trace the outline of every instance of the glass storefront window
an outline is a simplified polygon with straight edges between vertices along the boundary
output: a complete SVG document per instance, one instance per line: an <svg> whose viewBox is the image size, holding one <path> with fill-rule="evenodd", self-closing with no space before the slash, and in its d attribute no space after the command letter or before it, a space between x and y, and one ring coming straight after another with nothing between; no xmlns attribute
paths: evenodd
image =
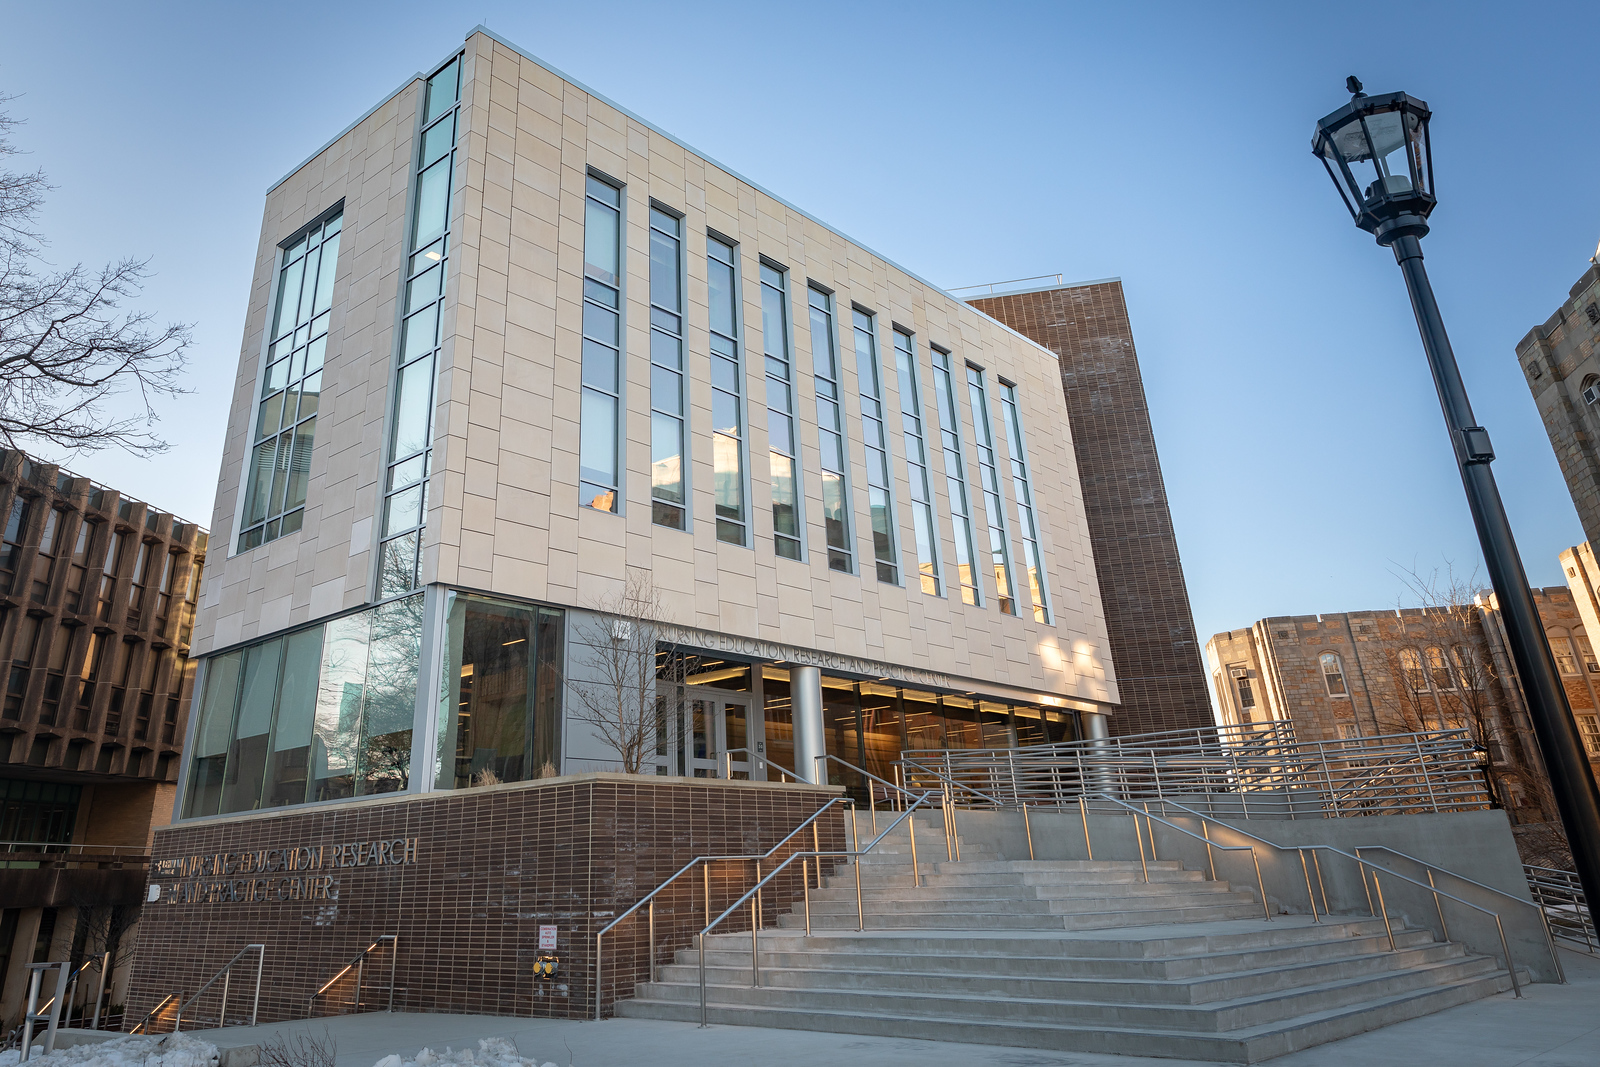
<svg viewBox="0 0 1600 1067"><path fill-rule="evenodd" d="M773 764L787 772L794 772L794 746L790 678L788 669L764 666L762 673L764 707L766 756ZM769 781L779 780L780 776L769 769L767 776Z"/></svg>
<svg viewBox="0 0 1600 1067"><path fill-rule="evenodd" d="M562 614L559 610L451 593L440 725L437 788L461 788L549 777L559 773L560 741L559 667L561 660Z"/></svg>
<svg viewBox="0 0 1600 1067"><path fill-rule="evenodd" d="M868 772L889 782L895 782L893 765L904 746L899 687L877 683L861 682L860 687L863 744L866 761L863 765ZM883 786L878 786L880 798L883 798Z"/></svg>
<svg viewBox="0 0 1600 1067"><path fill-rule="evenodd" d="M419 594L209 659L183 816L194 817L402 790L408 788L424 597Z"/></svg>
<svg viewBox="0 0 1600 1067"><path fill-rule="evenodd" d="M953 749L976 748L984 747L976 703L969 698L957 696L946 696L941 699L946 727L946 747Z"/></svg>
<svg viewBox="0 0 1600 1067"><path fill-rule="evenodd" d="M945 736L944 719L937 694L908 689L904 691L903 703L905 720L906 744L907 749L943 749L947 747Z"/></svg>

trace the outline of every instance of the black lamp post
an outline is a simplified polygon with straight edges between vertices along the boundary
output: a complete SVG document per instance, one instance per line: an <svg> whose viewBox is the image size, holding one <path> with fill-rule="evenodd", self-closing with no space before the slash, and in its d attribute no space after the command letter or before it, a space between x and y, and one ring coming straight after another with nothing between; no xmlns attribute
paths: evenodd
<svg viewBox="0 0 1600 1067"><path fill-rule="evenodd" d="M1431 113L1424 102L1402 93L1367 96L1354 76L1346 81L1353 100L1318 123L1312 147L1328 171L1356 224L1393 249L1407 286L1491 580L1505 622L1511 650L1580 880L1592 910L1600 907L1600 794L1587 761L1576 723L1555 665L1490 467L1493 456L1487 432L1476 423L1424 266L1420 240L1428 231L1427 218L1436 204L1428 128Z"/></svg>

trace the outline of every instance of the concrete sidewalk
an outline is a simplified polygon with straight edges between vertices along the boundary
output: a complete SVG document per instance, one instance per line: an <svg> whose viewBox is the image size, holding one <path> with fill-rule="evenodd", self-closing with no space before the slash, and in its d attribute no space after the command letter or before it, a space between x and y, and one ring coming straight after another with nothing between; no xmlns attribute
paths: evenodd
<svg viewBox="0 0 1600 1067"><path fill-rule="evenodd" d="M513 1040L523 1056L565 1067L822 1067L868 1064L884 1067L925 1067L938 1063L977 1067L1175 1067L1202 1062L1114 1056L730 1026L700 1029L690 1024L626 1019L598 1023L464 1015L379 1013L199 1032L222 1047L256 1044L277 1032L329 1033L337 1044L337 1067L370 1067L390 1052L411 1056L422 1047L474 1047L479 1037L500 1036ZM1600 959L1564 950L1561 957L1569 984L1528 986L1524 1000L1505 994L1272 1060L1275 1067L1430 1067L1600 1067Z"/></svg>

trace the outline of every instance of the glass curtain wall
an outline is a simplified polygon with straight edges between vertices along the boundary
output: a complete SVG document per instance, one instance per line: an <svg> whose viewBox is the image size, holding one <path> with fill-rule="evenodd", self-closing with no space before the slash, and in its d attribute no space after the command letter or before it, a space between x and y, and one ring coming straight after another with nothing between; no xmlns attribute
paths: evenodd
<svg viewBox="0 0 1600 1067"><path fill-rule="evenodd" d="M878 581L899 584L895 525L892 504L894 493L888 458L888 445L884 422L880 368L877 350L874 317L859 310L853 310L854 345L857 363L871 527Z"/></svg>
<svg viewBox="0 0 1600 1067"><path fill-rule="evenodd" d="M900 401L906 468L911 500L919 574L923 592L929 595L943 596L937 547L938 535L921 414L921 401L916 365L915 343L910 334L896 328L894 335L897 382Z"/></svg>
<svg viewBox="0 0 1600 1067"><path fill-rule="evenodd" d="M427 506L426 491L430 465L434 392L450 243L449 216L460 111L460 57L433 75L426 83L423 120L417 143L414 213L403 282L404 317L398 350L383 505L377 595L380 600L400 596L418 587L422 536Z"/></svg>
<svg viewBox="0 0 1600 1067"><path fill-rule="evenodd" d="M582 392L580 418L580 505L617 513L620 504L621 466L619 462L622 367L621 278L622 274L621 191L591 175L587 178L585 203Z"/></svg>
<svg viewBox="0 0 1600 1067"><path fill-rule="evenodd" d="M850 528L847 478L848 451L844 434L839 382L840 376L835 355L833 305L831 295L809 287L810 328L818 420L824 527L830 569L854 573L854 560Z"/></svg>
<svg viewBox="0 0 1600 1067"><path fill-rule="evenodd" d="M447 615L446 655L439 723L437 788L464 788L556 776L560 763L560 674L563 614L559 609L507 602L452 592Z"/></svg>
<svg viewBox="0 0 1600 1067"><path fill-rule="evenodd" d="M982 493L988 520L990 556L997 588L997 603L1003 613L1017 615L1008 539L1006 535L1004 500L998 474L983 371L968 364L967 375Z"/></svg>
<svg viewBox="0 0 1600 1067"><path fill-rule="evenodd" d="M684 458L684 357L682 220L654 207L649 210L650 238L652 499L652 523L678 530L686 529L686 484Z"/></svg>
<svg viewBox="0 0 1600 1067"><path fill-rule="evenodd" d="M405 790L409 785L423 602L420 593L209 659L184 810L185 818Z"/></svg>
<svg viewBox="0 0 1600 1067"><path fill-rule="evenodd" d="M742 546L748 544L744 486L743 382L744 376L738 332L739 292L735 247L714 237L707 237L707 259L711 379L713 391L713 473L717 540Z"/></svg>
<svg viewBox="0 0 1600 1067"><path fill-rule="evenodd" d="M961 440L960 406L952 375L950 354L934 347L932 357L935 392L948 494L951 508L958 577L963 602L969 605L982 605L982 594L977 575L970 503Z"/></svg>
<svg viewBox="0 0 1600 1067"><path fill-rule="evenodd" d="M285 251L278 275L270 345L254 427L238 552L301 529L326 349L332 290L342 225L342 209L297 238Z"/></svg>
<svg viewBox="0 0 1600 1067"><path fill-rule="evenodd" d="M1001 381L1001 401L1010 457L1013 489L1017 500L1025 563L1035 619L1041 623L1050 623L1050 613L1047 577L1043 565L1032 498L1030 477L1016 385Z"/></svg>
<svg viewBox="0 0 1600 1067"><path fill-rule="evenodd" d="M800 526L798 441L794 423L795 405L788 325L786 274L763 263L760 267L762 307L762 330L768 413L769 452L775 551L778 556L799 561L802 557Z"/></svg>

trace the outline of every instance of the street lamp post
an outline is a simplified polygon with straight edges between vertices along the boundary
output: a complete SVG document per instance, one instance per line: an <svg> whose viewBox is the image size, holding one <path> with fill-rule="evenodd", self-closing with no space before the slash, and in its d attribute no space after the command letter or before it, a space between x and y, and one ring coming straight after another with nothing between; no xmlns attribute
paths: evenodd
<svg viewBox="0 0 1600 1067"><path fill-rule="evenodd" d="M1428 233L1427 218L1436 204L1428 127L1431 113L1424 102L1402 93L1367 96L1354 76L1346 81L1353 100L1317 123L1312 148L1322 161L1356 224L1394 252L1407 286L1490 577L1506 626L1509 644L1581 883L1592 911L1600 907L1600 797L1521 562L1490 465L1494 458L1487 431L1476 422L1425 268L1419 239Z"/></svg>

